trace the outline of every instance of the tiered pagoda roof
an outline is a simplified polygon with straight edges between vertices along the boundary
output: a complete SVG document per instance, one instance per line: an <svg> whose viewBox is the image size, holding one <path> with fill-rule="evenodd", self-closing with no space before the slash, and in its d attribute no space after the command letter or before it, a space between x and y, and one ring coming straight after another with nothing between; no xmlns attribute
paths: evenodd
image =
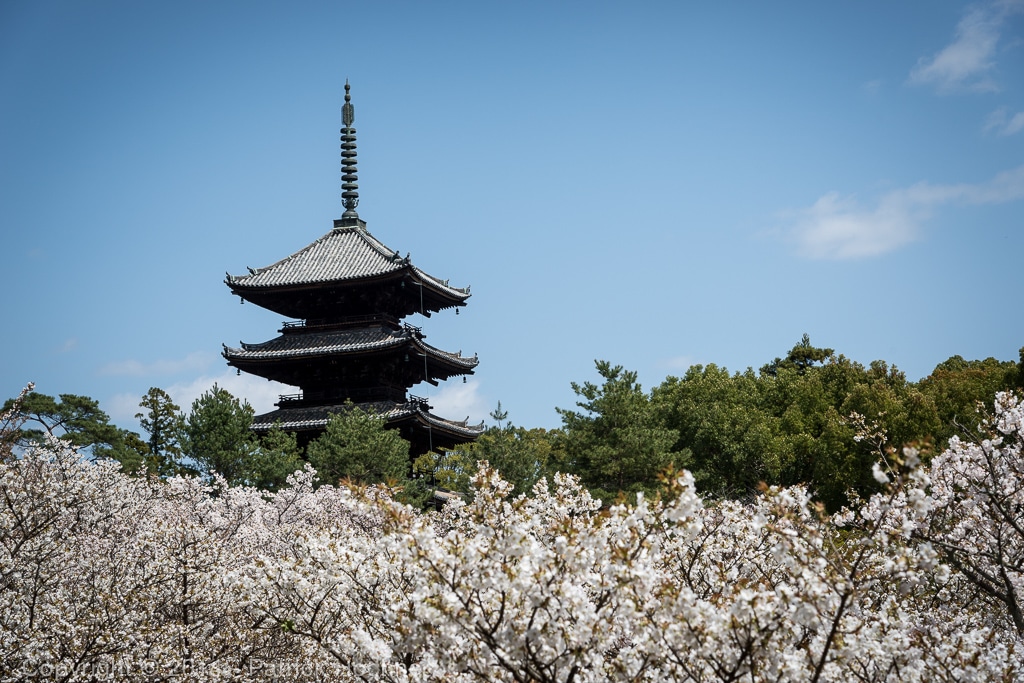
<svg viewBox="0 0 1024 683"><path fill-rule="evenodd" d="M458 421L443 419L431 413L431 407L424 398L410 397L404 401L378 401L349 404L318 405L291 407L288 397L282 397L279 409L256 417L252 427L255 432L265 432L275 427L300 434L321 432L326 428L330 415L344 412L352 405L383 417L389 428L397 428L407 440L413 443L413 451L425 452L434 448L449 447L475 439L483 431L483 424L471 425L468 420Z"/></svg>
<svg viewBox="0 0 1024 683"><path fill-rule="evenodd" d="M296 374L312 359L326 358L336 361L349 357L369 358L385 356L393 358L401 354L407 364L411 354L425 361L412 363L411 383L425 380L437 386L437 380L472 372L478 362L477 357L465 357L459 352L453 353L440 350L423 342L424 335L418 328L408 325L393 327L387 324L378 324L373 326L319 330L315 329L299 334L306 326L283 327L281 336L267 342L255 344L240 342L241 348L224 347L223 355L230 365L265 378L289 384L299 384Z"/></svg>
<svg viewBox="0 0 1024 683"><path fill-rule="evenodd" d="M292 318L307 318L319 314L326 304L341 305L349 315L359 313L360 303L359 290L364 288L385 289L387 303L394 306L393 315L402 316L417 312L429 317L432 312L465 305L471 289L450 286L448 281L433 277L412 264L410 258L390 249L370 234L362 220L341 218L335 221L335 228L303 249L265 268L253 269L246 275L235 276L228 274L225 282L235 294L257 305Z"/></svg>
<svg viewBox="0 0 1024 683"><path fill-rule="evenodd" d="M291 255L271 265L236 276L228 274L225 282L238 297L298 321L285 323L276 338L258 344L240 342L239 348L224 346L223 354L229 365L255 375L301 388L301 394L280 397L277 410L255 417L252 429L265 432L275 425L299 434L301 444L326 429L330 415L348 410L354 405L380 415L412 443L413 454L474 440L484 427L434 416L425 400L406 395L409 388L423 380L437 386L438 381L473 373L479 360L426 345L421 329L401 322L402 318L416 312L428 317L434 312L465 306L470 287L460 288L427 273L371 235L355 210L358 203L354 118L347 82L342 132L343 204L346 210L330 232Z"/></svg>

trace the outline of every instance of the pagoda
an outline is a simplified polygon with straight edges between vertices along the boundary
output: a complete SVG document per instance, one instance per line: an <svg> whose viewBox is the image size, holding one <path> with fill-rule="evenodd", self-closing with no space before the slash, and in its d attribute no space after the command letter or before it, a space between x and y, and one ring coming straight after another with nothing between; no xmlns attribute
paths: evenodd
<svg viewBox="0 0 1024 683"><path fill-rule="evenodd" d="M484 427L434 416L426 400L406 393L413 385L424 381L436 386L440 380L473 374L479 359L445 351L427 344L422 330L403 321L408 316L417 312L428 318L435 312L465 306L470 294L469 287L459 288L430 275L371 235L356 211L358 200L354 114L349 85L346 81L341 134L343 215L328 233L297 252L273 264L239 276L227 275L226 285L242 299L289 318L273 340L222 350L228 364L242 371L299 388L299 393L280 397L276 410L255 417L252 430L263 433L275 425L296 435L303 446L324 431L331 414L344 411L351 404L384 417L387 427L397 429L410 443L412 456L440 448L450 448L477 438Z"/></svg>

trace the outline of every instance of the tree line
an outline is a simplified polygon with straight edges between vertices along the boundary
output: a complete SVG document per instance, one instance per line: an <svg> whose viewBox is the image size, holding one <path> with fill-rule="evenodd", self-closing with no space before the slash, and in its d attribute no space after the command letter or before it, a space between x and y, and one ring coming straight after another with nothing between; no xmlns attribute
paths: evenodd
<svg viewBox="0 0 1024 683"><path fill-rule="evenodd" d="M953 434L974 434L996 392L1024 389L1024 347L1020 361L967 360L957 355L939 364L928 376L915 383L894 366L878 359L866 366L828 348L815 347L806 334L784 357L777 357L756 371L731 372L715 364L691 366L682 377L671 376L647 393L638 382L636 373L605 361L595 361L599 382L571 383L577 399L574 409L558 408L563 426L553 431L512 426L500 406L491 416L498 423L460 452L429 457L445 482L459 489L479 459L489 460L519 492L527 492L538 479L559 472L577 474L593 495L611 503L619 494L654 493L664 472L686 468L694 474L698 491L716 497L747 498L763 483L782 486L804 484L832 511L851 501L851 496L864 498L880 489L872 473L877 441L857 437L868 429L896 446L909 445L919 450L924 461L947 447Z"/></svg>
<svg viewBox="0 0 1024 683"><path fill-rule="evenodd" d="M551 430L515 426L500 405L490 414L494 423L472 444L418 457L410 468L409 444L379 418L354 407L332 418L325 433L300 452L294 435L274 428L260 438L251 431L253 407L215 385L183 412L162 389L152 388L140 401L140 434L114 426L95 400L84 396L29 393L19 406L26 421L16 437L23 447L53 434L99 459L116 459L125 471L163 477L179 474L220 475L230 484L275 490L307 460L327 483L346 478L364 484L388 482L400 488L406 501L421 505L436 488L468 494L477 461L486 460L520 493L528 493L536 482L557 472L576 474L592 494L608 503L620 496L659 490L659 477L673 470L692 470L699 492L718 497L745 498L762 484L786 486L804 484L831 510L879 490L872 472L875 445L857 437L869 428L895 445L914 445L925 459L945 449L954 433L970 433L980 421L979 407L998 392L1024 388L1024 347L1020 362L950 357L920 381L912 382L894 366L879 360L865 366L827 348L814 347L806 334L788 353L754 370L732 373L714 364L693 366L681 377L670 376L647 393L638 382L636 373L605 361L595 361L599 382L571 383L578 400L574 408L557 408L563 426Z"/></svg>
<svg viewBox="0 0 1024 683"><path fill-rule="evenodd" d="M140 401L140 412L135 415L144 435L114 425L95 399L66 393L55 397L33 391L6 402L3 411L16 410L20 426L9 438L22 449L42 445L53 436L74 446L93 460L114 460L126 473L162 478L180 475L222 478L229 486L244 486L273 491L284 485L289 475L311 462L324 481L336 482L345 478L364 483L400 482L409 475L409 444L394 431L385 429L382 419L354 407L331 421L325 433L300 450L295 434L275 427L261 436L250 430L255 413L251 405L216 384L193 402L188 413L181 410L163 389L152 387Z"/></svg>

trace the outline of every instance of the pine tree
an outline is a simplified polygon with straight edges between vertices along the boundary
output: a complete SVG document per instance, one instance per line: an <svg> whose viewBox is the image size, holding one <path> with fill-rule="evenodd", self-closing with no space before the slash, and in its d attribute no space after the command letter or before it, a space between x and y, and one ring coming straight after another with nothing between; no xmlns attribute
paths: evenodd
<svg viewBox="0 0 1024 683"><path fill-rule="evenodd" d="M343 479L348 479L364 484L406 481L410 473L409 443L401 437L398 431L386 429L384 420L379 416L349 404L346 411L332 415L324 433L307 446L307 459L317 470L322 481L333 484Z"/></svg>
<svg viewBox="0 0 1024 683"><path fill-rule="evenodd" d="M242 402L227 391L214 384L212 388L195 400L184 423L182 443L185 455L192 459L200 472L209 475L216 472L231 485L247 483L251 462L257 450L258 444L250 429L255 412L248 402Z"/></svg>
<svg viewBox="0 0 1024 683"><path fill-rule="evenodd" d="M147 443L149 451L146 457L146 469L149 474L164 477L187 473L193 470L182 462L182 451L180 444L184 424L184 420L179 408L165 391L153 386L142 399L139 405L146 410L135 415L140 421L141 428L150 436Z"/></svg>
<svg viewBox="0 0 1024 683"><path fill-rule="evenodd" d="M658 475L667 468L682 465L680 455L671 450L679 436L675 430L663 427L651 410L650 400L637 382L637 374L604 361L596 361L596 367L604 382L599 386L587 381L582 385L572 383L573 392L583 399L576 403L583 412L557 408L562 417L564 432L561 470L578 474L594 495L609 503L619 492L651 491L657 487Z"/></svg>

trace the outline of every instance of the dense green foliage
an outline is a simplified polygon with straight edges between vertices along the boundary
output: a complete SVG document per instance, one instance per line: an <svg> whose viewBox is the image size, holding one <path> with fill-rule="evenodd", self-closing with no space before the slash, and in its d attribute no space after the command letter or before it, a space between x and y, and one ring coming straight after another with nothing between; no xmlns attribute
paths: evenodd
<svg viewBox="0 0 1024 683"><path fill-rule="evenodd" d="M418 458L415 464L415 471L426 478L430 485L451 491L469 492L471 476L476 472L478 462L485 461L502 473L503 478L510 483L515 494L529 493L538 480L552 473L553 441L553 433L541 428L529 429L513 425L499 402L497 408L489 414L497 425L487 429L475 441L453 450L428 453Z"/></svg>
<svg viewBox="0 0 1024 683"><path fill-rule="evenodd" d="M275 426L260 438L259 442L246 464L246 483L259 489L275 491L285 486L288 476L302 468L303 462L295 434L287 432Z"/></svg>
<svg viewBox="0 0 1024 683"><path fill-rule="evenodd" d="M257 448L257 441L250 429L255 412L247 402L243 403L216 384L193 402L191 412L185 420L183 427L183 450L195 462L201 471L218 473L231 483L244 482L247 466Z"/></svg>
<svg viewBox="0 0 1024 683"><path fill-rule="evenodd" d="M528 429L510 424L504 426L488 429L473 443L468 445L468 452L475 462L485 460L501 472L506 480L513 485L514 494L528 493L539 479L550 474L553 445L548 431L540 428Z"/></svg>
<svg viewBox="0 0 1024 683"><path fill-rule="evenodd" d="M748 497L762 482L774 485L806 484L830 510L847 503L850 491L864 498L880 488L871 471L876 458L871 444L854 439L863 424L885 433L890 444L914 444L925 456L945 449L952 434L970 431L979 419L978 410L999 391L1024 388L1024 348L1019 362L950 357L919 382L909 382L903 372L881 360L865 366L827 348L814 347L806 334L788 353L759 368L734 373L713 364L692 366L682 377L668 377L648 393L637 383L637 374L605 361L595 361L600 382L571 383L578 400L575 409L558 408L563 427L551 431L512 425L500 403L491 416L495 423L472 444L420 456L410 469L409 444L378 417L354 407L332 418L326 432L300 452L294 435L275 428L258 439L250 430L254 409L216 385L194 402L185 416L162 389L152 388L141 401L140 424L148 439L110 424L108 416L88 396L27 394L19 407L25 423L16 434L21 447L42 441L49 433L75 445L94 458L118 460L125 471L164 476L184 472L217 473L229 482L275 491L307 459L319 472L323 482L394 483L403 489L402 498L417 505L427 500L434 487L466 494L478 461L486 460L512 484L514 493L529 493L538 480L558 472L577 474L594 495L608 503L621 494L657 491L661 474L670 469L690 468L702 492L725 497Z"/></svg>
<svg viewBox="0 0 1024 683"><path fill-rule="evenodd" d="M344 478L363 484L397 482L407 479L410 467L409 444L396 431L385 428L384 418L350 405L348 410L331 416L325 432L307 446L306 455L325 483L335 484Z"/></svg>
<svg viewBox="0 0 1024 683"><path fill-rule="evenodd" d="M935 434L937 441L944 445L953 434L972 430L978 421L977 404L981 397L994 395L997 391L1024 386L1024 347L1021 351L1022 364L1018 365L1011 361L998 361L994 358L968 361L957 355L939 364L931 374L919 383L922 392L926 394L934 404L941 424Z"/></svg>
<svg viewBox="0 0 1024 683"><path fill-rule="evenodd" d="M879 360L865 366L827 348L817 348L806 335L785 355L755 370L734 373L713 364L692 366L682 377L669 377L647 395L641 392L634 375L600 360L595 365L605 384L573 384L585 414L559 409L564 424L563 455L558 468L579 474L597 495L649 488L655 484L654 470L669 463L691 469L703 491L732 498L752 494L761 482L780 485L807 484L831 510L847 503L849 491L865 497L879 488L870 471L874 458L869 445L854 439L861 422L881 429L893 444L916 444L926 453L945 448L951 435L976 421L977 409L998 391L1024 387L1020 364L993 360L966 361L957 355L939 365L931 375L914 384L895 367ZM625 473L631 463L644 463L633 479L615 480L616 472ZM630 449L631 443L642 443L647 450ZM667 443L667 433L677 436Z"/></svg>
<svg viewBox="0 0 1024 683"><path fill-rule="evenodd" d="M135 415L144 431L149 435L148 452L145 459L148 474L163 477L194 472L192 468L182 461L181 443L184 427L184 419L179 408L165 391L153 386L142 399L139 405L145 410Z"/></svg>
<svg viewBox="0 0 1024 683"><path fill-rule="evenodd" d="M185 454L200 472L209 476L216 472L231 485L248 485L267 490L276 490L285 484L288 475L303 466L294 434L288 434L279 429L273 429L261 438L250 431L255 411L246 401L241 401L216 384L192 403L191 411L183 422L182 445Z"/></svg>
<svg viewBox="0 0 1024 683"><path fill-rule="evenodd" d="M636 381L636 373L623 370L622 366L611 366L607 361L597 361L597 369L604 382L599 386L590 382L582 384L572 383L573 390L581 399L576 404L583 412L557 409L562 418L564 435L560 440L558 469L577 474L594 495L605 499L614 498L617 492L651 491L656 488L659 473L671 467L686 464L674 447L679 442L679 432L663 421L651 410L650 400Z"/></svg>
<svg viewBox="0 0 1024 683"><path fill-rule="evenodd" d="M141 467L148 452L148 447L136 433L118 428L109 422L109 416L99 408L98 402L88 397L71 394L62 394L57 398L42 393L28 392L22 397L18 406L23 423L14 433L17 445L24 447L39 444L49 435L57 437L81 449L95 458L110 458L121 462L126 471L135 471ZM1 410L8 411L15 406L15 399L8 399Z"/></svg>
<svg viewBox="0 0 1024 683"><path fill-rule="evenodd" d="M670 377L652 392L652 408L665 425L678 429L681 438L675 447L692 455L692 468L705 491L739 496L752 492L760 482L787 485L807 482L830 507L843 503L848 487L866 494L874 488L870 474L872 456L867 447L854 441L856 427L850 416L857 413L883 428L894 442L920 441L932 436L940 424L933 404L896 369L877 361L867 368L842 356L831 354L817 364L776 364L757 375L751 370L731 375L717 366L694 366L681 378Z"/></svg>
<svg viewBox="0 0 1024 683"><path fill-rule="evenodd" d="M273 428L260 439L250 431L254 411L247 402L241 402L225 390L215 385L194 402L190 414L184 414L163 389L151 388L139 403L143 411L135 415L148 438L144 440L138 433L115 427L94 399L64 393L57 398L32 391L26 392L17 404L13 398L4 403L3 411L17 407L13 446L28 447L39 444L51 435L78 447L81 452L97 460L115 460L126 473L163 477L186 473L197 473L211 477L215 471L231 485L242 484L273 491L284 485L288 476L303 465L294 435Z"/></svg>

